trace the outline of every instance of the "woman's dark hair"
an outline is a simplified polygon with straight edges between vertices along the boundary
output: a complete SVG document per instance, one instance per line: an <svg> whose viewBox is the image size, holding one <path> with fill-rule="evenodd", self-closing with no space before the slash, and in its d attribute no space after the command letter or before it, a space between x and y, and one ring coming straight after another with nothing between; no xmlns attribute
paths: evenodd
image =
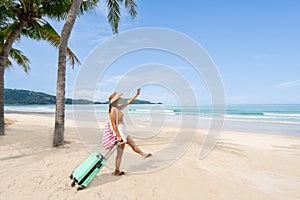
<svg viewBox="0 0 300 200"><path fill-rule="evenodd" d="M110 112L112 107L116 107L117 105L117 100L109 104L109 114Z"/></svg>
<svg viewBox="0 0 300 200"><path fill-rule="evenodd" d="M112 106L113 105L109 104L109 113L110 113Z"/></svg>

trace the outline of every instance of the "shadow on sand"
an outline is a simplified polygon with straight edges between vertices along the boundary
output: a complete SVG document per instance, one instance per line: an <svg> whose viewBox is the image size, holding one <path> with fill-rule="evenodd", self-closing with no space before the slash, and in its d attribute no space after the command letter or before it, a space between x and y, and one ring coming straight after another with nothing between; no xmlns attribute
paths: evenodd
<svg viewBox="0 0 300 200"><path fill-rule="evenodd" d="M122 176L116 176L112 173L108 173L102 174L100 173L99 175L95 177L93 181L92 181L88 187L92 188L93 187L97 187L101 185L104 185L109 183L114 182L122 178Z"/></svg>

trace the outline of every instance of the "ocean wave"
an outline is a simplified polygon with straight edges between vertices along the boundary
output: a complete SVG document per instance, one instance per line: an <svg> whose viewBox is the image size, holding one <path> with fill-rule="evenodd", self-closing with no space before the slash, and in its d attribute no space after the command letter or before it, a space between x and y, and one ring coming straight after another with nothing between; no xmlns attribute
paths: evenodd
<svg viewBox="0 0 300 200"><path fill-rule="evenodd" d="M300 119L300 114L294 114L280 113L262 113L266 116L270 116L281 117L294 117L292 118L297 117L298 118L299 117Z"/></svg>
<svg viewBox="0 0 300 200"><path fill-rule="evenodd" d="M266 116L262 116L264 115L259 116L255 115L231 115L225 114L224 117L231 118L245 118L249 119L247 118L260 119L264 119L269 117Z"/></svg>
<svg viewBox="0 0 300 200"><path fill-rule="evenodd" d="M226 110L226 113L230 115L238 115L253 116L262 116L265 114L262 112L254 112L248 111L250 112L244 111L238 111Z"/></svg>
<svg viewBox="0 0 300 200"><path fill-rule="evenodd" d="M32 107L24 108L26 107L19 108L15 108L9 107L11 108L5 108L5 111L12 112L25 112L40 113L54 113L55 111L55 109L54 108L40 107Z"/></svg>
<svg viewBox="0 0 300 200"><path fill-rule="evenodd" d="M257 123L261 123L282 124L298 125L300 125L300 122L285 121L273 120L273 121L265 119L266 120L262 119L258 119L254 120L255 119L238 118L233 118L235 119L231 118L232 119L228 118L225 118L225 120L240 122L248 122L253 123L253 122Z"/></svg>
<svg viewBox="0 0 300 200"><path fill-rule="evenodd" d="M289 114L283 115L284 114L278 115L258 115L260 116L254 115L230 115L226 114L224 116L226 120L243 121L248 122L252 121L253 122L265 122L272 123L291 124L295 124L299 125L300 123L300 119L297 115L293 116L287 115Z"/></svg>
<svg viewBox="0 0 300 200"><path fill-rule="evenodd" d="M129 109L129 113L144 113L149 114L147 113L160 114L173 115L177 115L176 114L173 110L169 110L165 109L161 110L145 109Z"/></svg>

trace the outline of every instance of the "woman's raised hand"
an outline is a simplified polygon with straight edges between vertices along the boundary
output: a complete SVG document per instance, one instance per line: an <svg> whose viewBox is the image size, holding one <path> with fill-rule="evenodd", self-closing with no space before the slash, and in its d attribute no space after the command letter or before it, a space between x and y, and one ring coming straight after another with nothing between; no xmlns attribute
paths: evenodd
<svg viewBox="0 0 300 200"><path fill-rule="evenodd" d="M137 91L136 95L137 97L140 93L140 90L142 89L138 88Z"/></svg>

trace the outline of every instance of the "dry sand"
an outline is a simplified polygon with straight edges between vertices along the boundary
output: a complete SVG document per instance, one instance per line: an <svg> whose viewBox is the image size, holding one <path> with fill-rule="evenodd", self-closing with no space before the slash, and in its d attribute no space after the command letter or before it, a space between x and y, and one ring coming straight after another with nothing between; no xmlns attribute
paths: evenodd
<svg viewBox="0 0 300 200"><path fill-rule="evenodd" d="M52 115L19 114L6 114L6 118L13 119L14 123L6 128L6 135L0 137L0 199L104 199L148 199L261 199L300 199L300 137L224 131L220 140L211 153L203 160L198 159L199 150L205 130L201 130L191 146L180 159L168 167L149 173L131 174L121 177L112 176L112 169L104 167L87 189L78 192L70 186L69 175L76 166L90 154L83 146L72 121L67 121L65 135L66 145L61 148L51 148L54 120ZM140 139L135 141L141 148L153 151L158 147Z"/></svg>

